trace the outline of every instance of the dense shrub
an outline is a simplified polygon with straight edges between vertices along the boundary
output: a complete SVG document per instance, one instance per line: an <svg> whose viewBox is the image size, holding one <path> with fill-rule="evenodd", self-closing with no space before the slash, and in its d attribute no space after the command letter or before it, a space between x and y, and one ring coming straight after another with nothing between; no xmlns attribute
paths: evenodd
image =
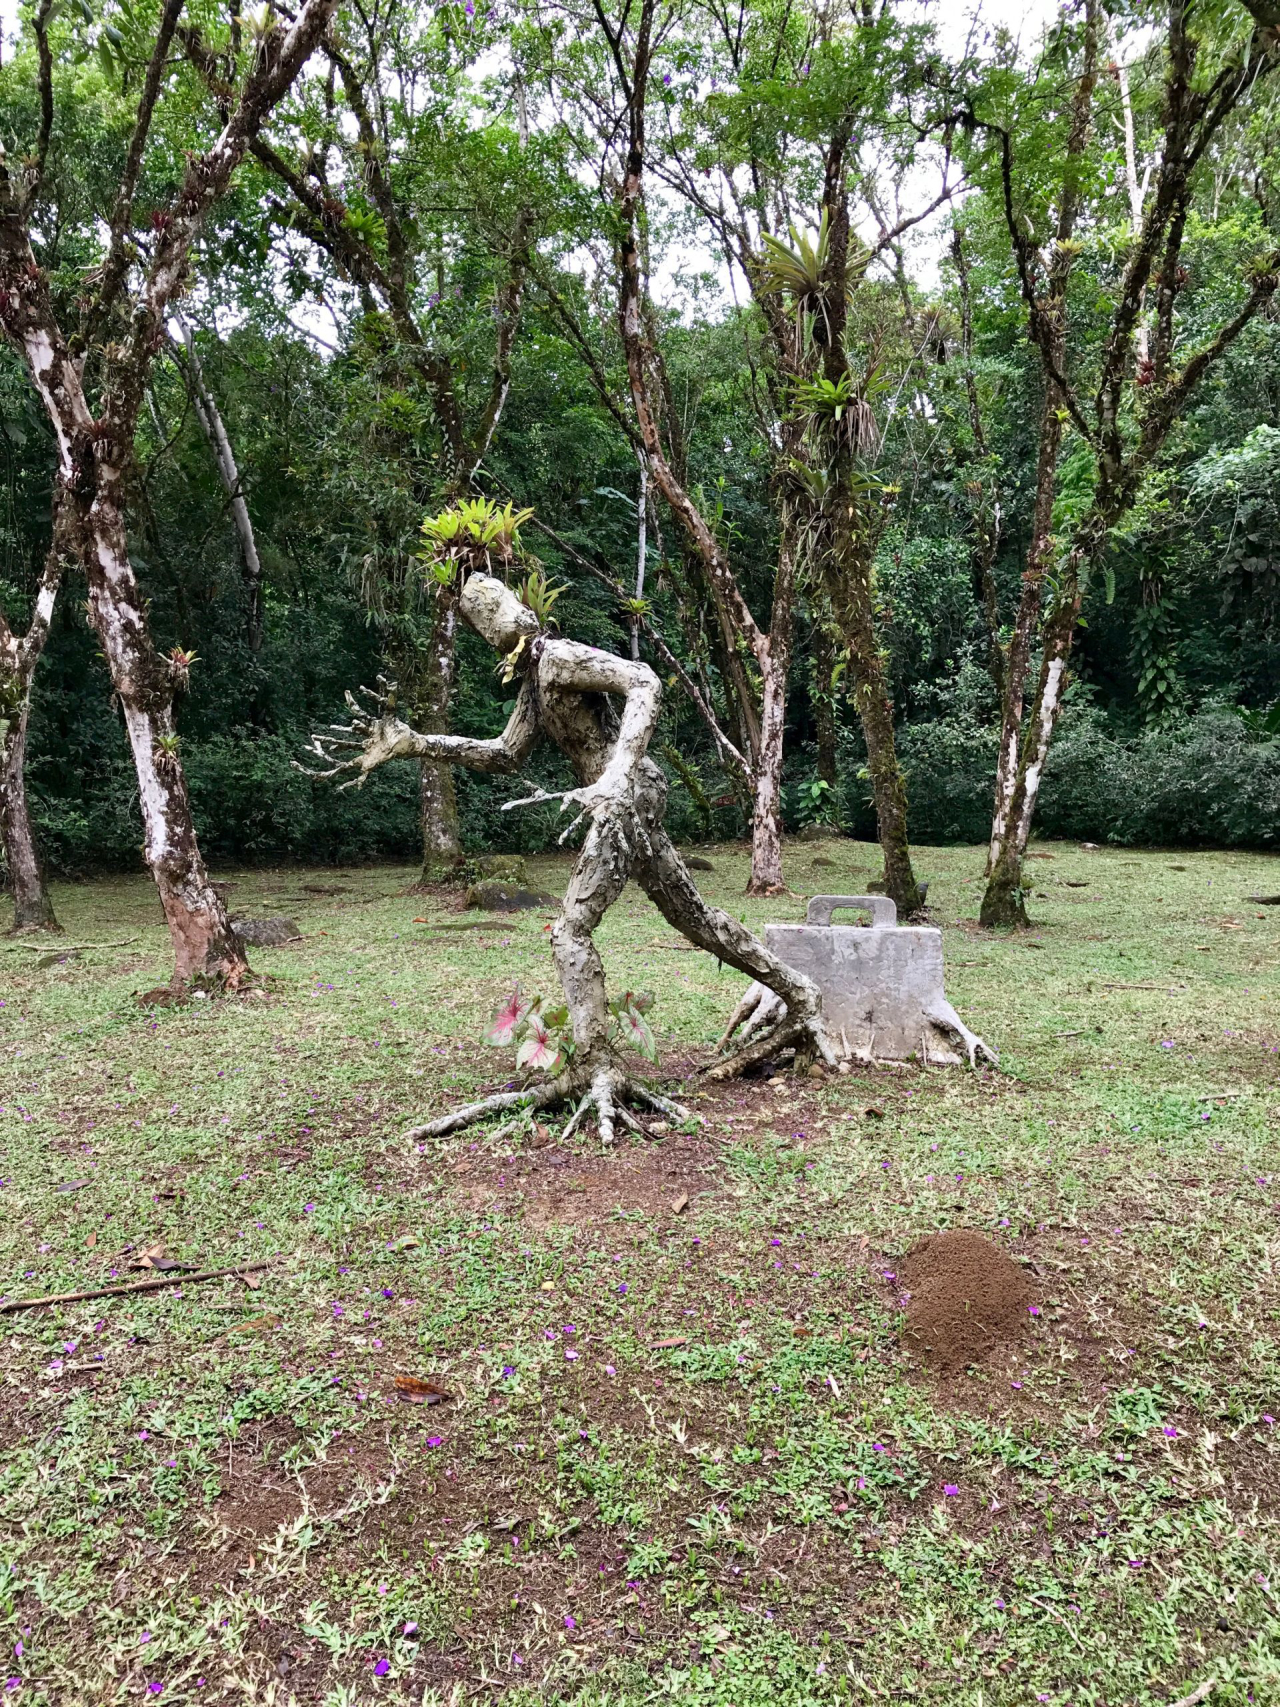
<svg viewBox="0 0 1280 1707"><path fill-rule="evenodd" d="M1226 710L1208 710L1129 739L1116 739L1097 712L1085 711L1066 717L1048 763L1038 827L1042 834L1130 845L1187 845L1270 848L1280 845L1280 742L1251 741L1239 718Z"/></svg>

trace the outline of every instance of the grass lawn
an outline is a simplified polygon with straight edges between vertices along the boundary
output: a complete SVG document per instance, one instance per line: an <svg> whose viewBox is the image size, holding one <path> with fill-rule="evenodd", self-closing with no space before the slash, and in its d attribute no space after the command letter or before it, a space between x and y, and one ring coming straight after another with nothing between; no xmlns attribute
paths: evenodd
<svg viewBox="0 0 1280 1707"><path fill-rule="evenodd" d="M517 978L528 992L556 989L541 913L473 924L452 895L410 896L405 868L231 873L235 906L296 917L303 943L253 952L266 988L253 996L149 1010L136 1000L171 964L154 892L141 876L57 890L70 943L108 944L56 965L17 945L0 950L0 1291L11 1298L138 1278L127 1265L151 1245L198 1269L268 1258L256 1290L235 1278L0 1317L0 1699L20 1704L420 1702L774 1704L908 1700L967 1707L1166 1706L1213 1680L1212 1707L1280 1702L1280 1448L1277 909L1244 900L1280 888L1275 859L1247 856L1040 847L1035 931L1015 939L976 931L981 855L971 848L923 851L955 1006L1002 1055L1000 1071L909 1068L689 1090L705 1125L600 1150L593 1132L560 1145L557 1128L406 1144L407 1123L511 1077L513 1058L478 1041L489 1012ZM960 1226L988 1234L1024 1265L1039 1306L1023 1335L966 1372L932 1373L902 1340L896 1261L923 1233ZM652 988L665 1077L704 1061L744 981L682 945L641 894L629 889L599 937L614 987ZM797 894L862 888L876 864L866 844L790 845L786 872ZM799 916L800 900L744 901L745 853L718 848L705 891L752 922ZM435 1381L454 1397L430 1407L397 1394L397 1375ZM531 862L538 886L562 887L564 862Z"/></svg>

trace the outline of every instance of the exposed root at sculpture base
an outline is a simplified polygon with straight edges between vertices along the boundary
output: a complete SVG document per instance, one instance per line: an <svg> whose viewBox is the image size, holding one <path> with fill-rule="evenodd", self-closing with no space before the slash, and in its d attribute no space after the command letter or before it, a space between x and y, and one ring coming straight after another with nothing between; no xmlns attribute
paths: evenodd
<svg viewBox="0 0 1280 1707"><path fill-rule="evenodd" d="M793 1044L799 1054L806 1050L833 1066L843 1062L871 1065L884 1061L901 1061L916 1056L926 1065L959 1065L963 1059L948 1046L957 1040L971 1069L977 1066L979 1055L998 1065L998 1054L963 1023L953 1006L941 995L919 1008L918 1018L907 1027L900 1023L879 1033L873 1028L863 1042L853 1043L843 1028L832 1036L815 1017L793 1016L776 993L756 981L746 990L717 1046L722 1054L740 1027L745 1043L735 1054L711 1069L706 1076L714 1080L726 1079Z"/></svg>
<svg viewBox="0 0 1280 1707"><path fill-rule="evenodd" d="M445 1135L500 1113L514 1114L572 1104L574 1109L560 1137L566 1138L594 1113L603 1144L612 1143L619 1124L636 1133L645 1132L629 1104L655 1111L669 1120L682 1122L695 1118L688 1109L609 1062L592 1068L582 1067L559 1075L555 1080L519 1091L500 1092L410 1129L405 1135L409 1141Z"/></svg>
<svg viewBox="0 0 1280 1707"><path fill-rule="evenodd" d="M831 1067L838 1066L839 1055L828 1036L817 1004L811 1012L799 1005L790 1009L771 991L772 1004L769 1017L775 1021L765 1034L747 1042L733 1054L706 1070L706 1077L713 1082L719 1082L741 1074L782 1050L793 1048L798 1058L807 1056ZM717 1047L722 1053L739 1022L736 1015ZM746 1035L759 1030L759 1026L752 1026Z"/></svg>

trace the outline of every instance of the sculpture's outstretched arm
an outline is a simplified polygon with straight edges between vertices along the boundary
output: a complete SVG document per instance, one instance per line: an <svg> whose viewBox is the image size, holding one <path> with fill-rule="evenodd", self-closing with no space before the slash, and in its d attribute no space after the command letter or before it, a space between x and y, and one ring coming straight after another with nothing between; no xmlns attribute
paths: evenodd
<svg viewBox="0 0 1280 1707"><path fill-rule="evenodd" d="M500 736L485 740L453 735L419 733L393 713L394 685L380 679L380 688L359 690L371 703L371 709L363 708L349 691L345 697L353 718L349 725L332 725L327 732L314 734L306 752L321 763L318 768L295 763L296 768L313 777L347 776L340 788L361 787L372 770L395 758L435 758L484 772L515 772L532 749L538 736L536 696L531 684L523 683L512 715Z"/></svg>
<svg viewBox="0 0 1280 1707"><path fill-rule="evenodd" d="M626 696L618 734L603 770L597 780L559 795L540 792L526 800L505 803L503 810L553 799L579 807L579 814L560 838L563 843L585 816L597 819L604 815L625 820L631 817L640 768L657 725L661 704L661 681L651 667L572 641L556 639L545 643L539 668L542 681L583 694L607 693ZM589 751L599 740L594 721L584 732L583 747ZM580 715L589 720L594 716L585 702Z"/></svg>

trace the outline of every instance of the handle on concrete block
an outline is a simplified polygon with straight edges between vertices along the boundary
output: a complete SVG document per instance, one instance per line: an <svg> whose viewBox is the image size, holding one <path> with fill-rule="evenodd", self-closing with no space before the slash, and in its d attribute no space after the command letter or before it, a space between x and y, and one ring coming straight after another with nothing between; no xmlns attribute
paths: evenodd
<svg viewBox="0 0 1280 1707"><path fill-rule="evenodd" d="M897 910L893 899L885 895L863 895L859 896L814 896L808 902L806 923L815 926L831 926L834 909L854 909L871 911L873 929L896 926Z"/></svg>

